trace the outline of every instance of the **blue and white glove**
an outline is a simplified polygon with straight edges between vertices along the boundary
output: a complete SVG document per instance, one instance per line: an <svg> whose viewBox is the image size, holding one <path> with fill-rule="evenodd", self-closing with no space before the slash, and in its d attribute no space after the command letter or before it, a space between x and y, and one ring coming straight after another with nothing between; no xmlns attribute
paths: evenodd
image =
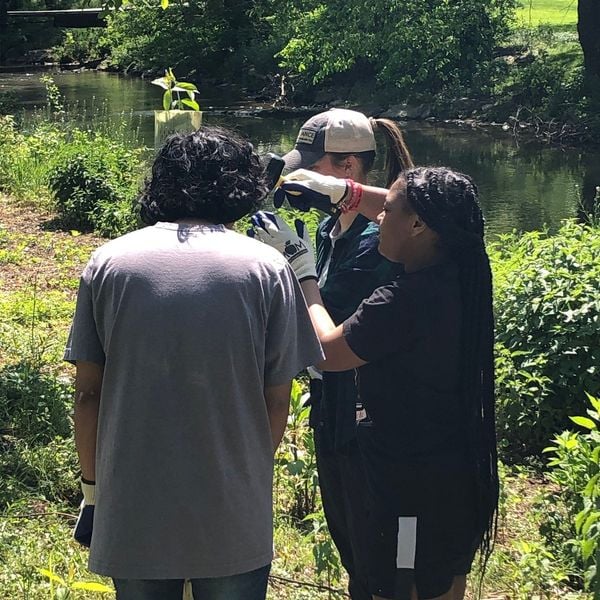
<svg viewBox="0 0 600 600"><path fill-rule="evenodd" d="M251 217L253 228L247 231L248 235L276 249L283 254L294 271L299 281L317 278L313 247L304 223L300 219L295 220L296 233L276 214L265 211L259 211Z"/></svg>
<svg viewBox="0 0 600 600"><path fill-rule="evenodd" d="M75 540L84 546L89 547L91 543L95 505L95 482L90 482L81 478L81 488L83 495L83 499L80 505L80 512L74 530L73 536Z"/></svg>
<svg viewBox="0 0 600 600"><path fill-rule="evenodd" d="M285 176L279 188L274 192L274 207L281 208L286 198L292 207L305 212L313 207L330 214L336 212L340 203L346 198L348 191L347 180L324 175L305 169L299 169Z"/></svg>

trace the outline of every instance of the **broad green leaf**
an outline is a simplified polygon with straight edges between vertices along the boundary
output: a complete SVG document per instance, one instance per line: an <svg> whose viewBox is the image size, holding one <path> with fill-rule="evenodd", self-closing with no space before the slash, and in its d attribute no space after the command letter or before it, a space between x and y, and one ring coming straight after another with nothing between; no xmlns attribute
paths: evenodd
<svg viewBox="0 0 600 600"><path fill-rule="evenodd" d="M72 589L76 589L96 592L107 593L112 593L113 589L109 587L104 584L97 582L76 582L71 585Z"/></svg>
<svg viewBox="0 0 600 600"><path fill-rule="evenodd" d="M193 100L186 98L181 100L182 104L189 107L193 110L197 111L199 110L199 106L197 102Z"/></svg>
<svg viewBox="0 0 600 600"><path fill-rule="evenodd" d="M587 539L581 542L581 547L582 555L585 560L589 559L593 552L595 544L593 539Z"/></svg>
<svg viewBox="0 0 600 600"><path fill-rule="evenodd" d="M50 580L55 582L59 584L60 585L66 586L66 583L63 578L62 578L53 572L47 569L41 569L40 567L39 572Z"/></svg>
<svg viewBox="0 0 600 600"><path fill-rule="evenodd" d="M298 475L304 470L306 466L305 462L299 459L300 460L292 461L287 465L287 469L290 475Z"/></svg>
<svg viewBox="0 0 600 600"><path fill-rule="evenodd" d="M593 420L586 417L578 416L574 417L568 417L576 424L588 429L593 430L591 429L596 429L596 424Z"/></svg>
<svg viewBox="0 0 600 600"><path fill-rule="evenodd" d="M167 89L164 94L163 97L163 106L164 110L170 110L171 108L172 99L172 95L171 91Z"/></svg>
<svg viewBox="0 0 600 600"><path fill-rule="evenodd" d="M581 528L581 533L585 536L588 532L591 526L595 523L597 523L600 515L600 513L594 510L586 519Z"/></svg>
<svg viewBox="0 0 600 600"><path fill-rule="evenodd" d="M589 401L592 405L595 410L600 413L600 399L596 398L588 393L586 391L586 395Z"/></svg>
<svg viewBox="0 0 600 600"><path fill-rule="evenodd" d="M177 82L177 87L182 89L185 90L197 91L197 88L195 84L186 82Z"/></svg>
<svg viewBox="0 0 600 600"><path fill-rule="evenodd" d="M292 381L291 392L291 399L294 401L299 401L303 391L301 384L295 379Z"/></svg>
<svg viewBox="0 0 600 600"><path fill-rule="evenodd" d="M589 497L591 497L595 496L594 492L599 478L600 478L600 473L597 473L597 474L593 476L587 484L584 489L584 494Z"/></svg>

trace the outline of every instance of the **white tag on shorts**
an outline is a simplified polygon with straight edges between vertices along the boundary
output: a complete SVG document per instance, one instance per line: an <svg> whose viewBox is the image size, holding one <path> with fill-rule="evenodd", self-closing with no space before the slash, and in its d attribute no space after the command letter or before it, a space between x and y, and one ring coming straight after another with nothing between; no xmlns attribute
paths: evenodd
<svg viewBox="0 0 600 600"><path fill-rule="evenodd" d="M396 561L396 567L399 569L414 569L416 549L417 517L398 517L398 524L397 548Z"/></svg>

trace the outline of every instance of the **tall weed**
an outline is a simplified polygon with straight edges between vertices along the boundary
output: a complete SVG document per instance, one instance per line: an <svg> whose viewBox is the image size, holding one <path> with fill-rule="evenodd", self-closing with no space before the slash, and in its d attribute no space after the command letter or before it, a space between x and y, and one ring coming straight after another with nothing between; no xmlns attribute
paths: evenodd
<svg viewBox="0 0 600 600"><path fill-rule="evenodd" d="M598 579L597 567L599 558L600 522L600 399L588 395L589 405L585 416L570 417L572 421L583 430L576 432L567 430L554 437L551 445L544 450L550 454L548 478L557 486L557 492L547 494L548 504L555 504L559 496L566 508L568 527L560 526L557 536L556 528L546 526L546 535L560 552L568 552L572 554L578 571L583 573L583 583L586 590L594 590Z"/></svg>

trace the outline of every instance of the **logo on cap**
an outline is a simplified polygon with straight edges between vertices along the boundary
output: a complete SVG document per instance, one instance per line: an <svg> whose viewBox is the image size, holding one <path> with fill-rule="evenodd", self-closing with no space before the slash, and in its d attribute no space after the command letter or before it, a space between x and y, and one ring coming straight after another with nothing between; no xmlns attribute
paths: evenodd
<svg viewBox="0 0 600 600"><path fill-rule="evenodd" d="M298 136L296 143L302 143L311 145L314 141L317 133L317 131L310 129L301 129Z"/></svg>

